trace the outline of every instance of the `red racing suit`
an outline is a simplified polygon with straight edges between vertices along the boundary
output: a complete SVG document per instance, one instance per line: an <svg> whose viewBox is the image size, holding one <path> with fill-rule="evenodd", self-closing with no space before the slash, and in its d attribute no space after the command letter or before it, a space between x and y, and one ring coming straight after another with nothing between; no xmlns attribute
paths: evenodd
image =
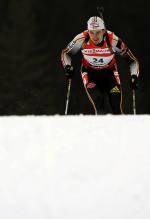
<svg viewBox="0 0 150 219"><path fill-rule="evenodd" d="M71 56L75 54L80 51L82 52L83 57L82 62L83 66L92 68L96 70L100 70L105 68L109 68L116 64L115 56L115 52L116 53L127 59L130 65L130 69L131 75L135 74L135 75L139 76L139 65L137 60L132 53L127 47L124 42L112 32L107 30L107 38L105 33L102 41L100 44L96 45L90 40L89 35L87 30L77 35L62 52L61 56L61 60L64 67L67 65L71 65ZM109 47L108 45L108 40L110 45Z"/></svg>
<svg viewBox="0 0 150 219"><path fill-rule="evenodd" d="M118 90L113 88L117 85L117 86L120 85L120 80L117 68L116 59L116 54L118 54L127 60L128 64L129 62L131 76L132 75L134 75L138 76L139 74L139 64L137 60L130 50L122 40L112 32L107 30L104 34L103 37L102 41L97 45L94 44L91 40L88 33L88 30L85 30L85 31L77 35L68 45L62 52L61 55L61 61L64 69L66 65L71 65L72 54L73 55L77 53L77 52L81 51L82 55L83 55L81 73L84 85L88 84L89 77L91 74L91 78L95 77L95 73L97 78L94 80L99 81L98 74L100 78L102 76L101 72L106 75L109 71L109 76L112 70L113 73L116 81L115 83L113 79L114 78L110 79L112 84L110 91L111 92L112 90L118 92ZM89 85L89 88L92 88L92 85ZM108 82L109 78L109 77L106 76ZM119 103L118 101L118 105L119 107ZM110 85L110 80L109 83Z"/></svg>

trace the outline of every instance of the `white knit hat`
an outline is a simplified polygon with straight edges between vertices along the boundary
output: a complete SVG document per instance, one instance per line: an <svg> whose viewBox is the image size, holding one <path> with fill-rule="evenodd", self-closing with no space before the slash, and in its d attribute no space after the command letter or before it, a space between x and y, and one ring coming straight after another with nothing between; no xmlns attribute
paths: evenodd
<svg viewBox="0 0 150 219"><path fill-rule="evenodd" d="M100 30L105 29L104 21L99 17L95 16L93 17L92 17L88 20L87 25L87 29L90 30Z"/></svg>

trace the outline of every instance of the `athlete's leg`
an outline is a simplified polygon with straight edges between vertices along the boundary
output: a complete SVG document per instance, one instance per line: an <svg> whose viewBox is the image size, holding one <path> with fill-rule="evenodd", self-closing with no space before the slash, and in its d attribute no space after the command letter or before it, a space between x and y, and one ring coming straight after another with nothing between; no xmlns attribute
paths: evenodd
<svg viewBox="0 0 150 219"><path fill-rule="evenodd" d="M121 114L123 113L122 108L122 95L120 83L120 80L118 72L116 66L113 68L115 69L111 69L112 72L110 72L109 79L108 89L107 91L110 103L112 109L112 113L115 114Z"/></svg>
<svg viewBox="0 0 150 219"><path fill-rule="evenodd" d="M91 73L89 69L87 70L86 68L86 72L84 71L83 73L81 70L81 74L85 90L89 100L91 103L94 110L94 113L97 114L104 114L104 97L103 93L99 91L99 87L98 89L96 82L97 84L97 82L96 78L93 78L93 74Z"/></svg>

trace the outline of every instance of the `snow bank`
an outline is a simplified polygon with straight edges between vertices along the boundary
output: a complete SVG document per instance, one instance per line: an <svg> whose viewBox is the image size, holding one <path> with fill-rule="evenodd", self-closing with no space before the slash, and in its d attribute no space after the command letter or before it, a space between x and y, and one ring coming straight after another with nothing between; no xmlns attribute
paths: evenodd
<svg viewBox="0 0 150 219"><path fill-rule="evenodd" d="M149 138L150 122L150 116L111 116L106 116L46 116L36 117L32 116L22 117L0 117L0 218L5 219L144 219L150 219L150 142Z"/></svg>

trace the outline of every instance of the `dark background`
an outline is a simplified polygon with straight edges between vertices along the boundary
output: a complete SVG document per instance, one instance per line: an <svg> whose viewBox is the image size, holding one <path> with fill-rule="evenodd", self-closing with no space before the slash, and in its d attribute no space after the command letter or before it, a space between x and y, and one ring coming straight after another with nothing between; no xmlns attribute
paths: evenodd
<svg viewBox="0 0 150 219"><path fill-rule="evenodd" d="M108 29L114 32L126 43L133 53L139 59L140 65L140 69L139 88L136 93L137 114L150 114L150 103L149 99L150 91L149 79L150 81L149 64L149 12L150 10L149 1L137 1L133 0L123 1L118 0L108 1L85 1L83 0L77 1L60 1L38 0L1 0L0 3L0 115L25 115L29 114L44 115L64 114L67 88L67 83L60 61L61 50L79 33L86 29L86 23L90 16L96 15L96 6L102 4L105 9L104 17ZM75 56L73 62L76 72L72 83L69 107L69 114L87 114L92 113L91 107L84 91L79 72L81 55ZM132 113L132 94L129 85L129 66L120 58L118 58L118 65L122 83L123 95L123 107L126 114Z"/></svg>

